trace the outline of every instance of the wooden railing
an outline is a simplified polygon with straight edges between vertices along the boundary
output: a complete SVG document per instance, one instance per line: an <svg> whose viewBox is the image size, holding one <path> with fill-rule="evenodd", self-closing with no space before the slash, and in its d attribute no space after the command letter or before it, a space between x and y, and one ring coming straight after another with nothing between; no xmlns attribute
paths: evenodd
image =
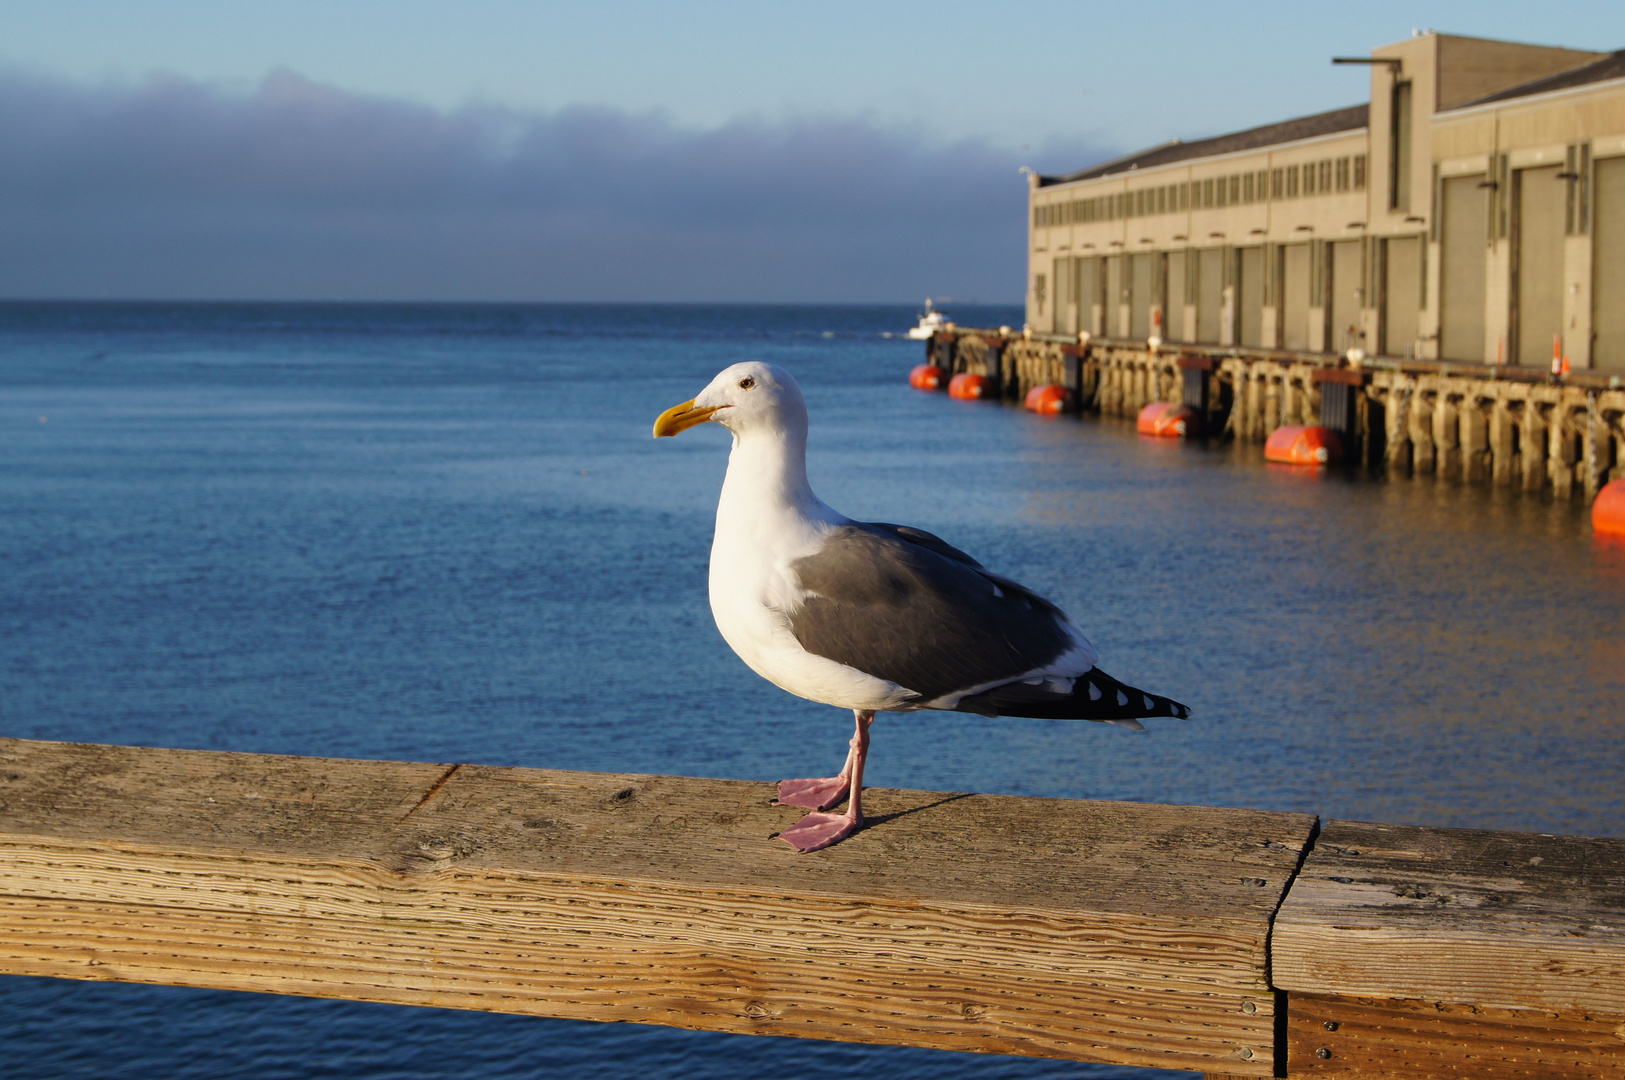
<svg viewBox="0 0 1625 1080"><path fill-rule="evenodd" d="M1218 1075L1625 1077L1625 841L1331 822L1307 814L875 789L866 800L870 824L851 841L806 857L771 839L801 812L771 805L771 784L670 777L289 757L0 739L0 972L222 988L1191 1069Z"/></svg>

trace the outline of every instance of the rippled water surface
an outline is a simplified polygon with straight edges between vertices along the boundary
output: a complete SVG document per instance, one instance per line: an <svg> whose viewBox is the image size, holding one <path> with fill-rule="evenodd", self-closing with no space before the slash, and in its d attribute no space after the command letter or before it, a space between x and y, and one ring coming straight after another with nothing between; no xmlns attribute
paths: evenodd
<svg viewBox="0 0 1625 1080"><path fill-rule="evenodd" d="M881 717L868 778L874 785L1261 807L1400 822L1625 836L1625 550L1593 540L1582 509L1515 493L1421 479L1381 481L1266 466L1256 448L1141 440L1120 420L1050 418L908 390L903 378L920 345L880 336L913 322L905 308L0 305L0 735L202 748L774 779L839 761L851 715L792 698L749 673L720 640L706 607L705 567L727 433L710 426L654 443L651 420L735 360L765 358L795 372L812 408L810 473L820 495L851 516L921 525L1056 599L1091 633L1108 672L1190 703L1196 718L1135 735L1101 725L928 714ZM8 1077L160 1078L644 1076L1130 1077L1166 1074L1074 1064L251 995L0 977L0 1047ZM1017 309L958 309L963 323L1019 322Z"/></svg>

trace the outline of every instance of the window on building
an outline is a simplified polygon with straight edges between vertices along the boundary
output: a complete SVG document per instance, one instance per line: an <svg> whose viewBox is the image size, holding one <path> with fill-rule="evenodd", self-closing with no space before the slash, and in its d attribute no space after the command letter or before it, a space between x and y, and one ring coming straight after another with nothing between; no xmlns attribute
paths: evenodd
<svg viewBox="0 0 1625 1080"><path fill-rule="evenodd" d="M1299 193L1299 169L1297 165L1285 167L1285 194L1287 198L1296 198Z"/></svg>
<svg viewBox="0 0 1625 1080"><path fill-rule="evenodd" d="M1392 116L1390 128L1390 209L1407 210L1410 205L1412 83L1406 81L1395 83L1392 93Z"/></svg>
<svg viewBox="0 0 1625 1080"><path fill-rule="evenodd" d="M1324 194L1332 190L1332 159L1325 159L1320 162L1318 167L1319 179L1316 190Z"/></svg>
<svg viewBox="0 0 1625 1080"><path fill-rule="evenodd" d="M1187 181L1178 185L1178 209L1182 211L1189 209L1189 199L1190 185Z"/></svg>
<svg viewBox="0 0 1625 1080"><path fill-rule="evenodd" d="M1221 208L1229 205L1228 195L1229 191L1228 184L1228 178L1224 177L1216 178L1215 186L1216 192L1215 206Z"/></svg>
<svg viewBox="0 0 1625 1080"><path fill-rule="evenodd" d="M1243 201L1250 204L1254 201L1254 177L1252 173L1249 173L1244 176L1243 185Z"/></svg>
<svg viewBox="0 0 1625 1080"><path fill-rule="evenodd" d="M1168 196L1168 187L1159 187L1156 191L1156 213L1162 214L1167 212Z"/></svg>
<svg viewBox="0 0 1625 1080"><path fill-rule="evenodd" d="M1353 182L1353 190L1365 190L1367 183L1367 158L1365 154L1355 155L1352 162Z"/></svg>
<svg viewBox="0 0 1625 1080"><path fill-rule="evenodd" d="M1270 197L1275 200L1284 197L1284 168L1277 167L1271 171L1270 190Z"/></svg>
<svg viewBox="0 0 1625 1080"><path fill-rule="evenodd" d="M1230 203L1235 204L1240 202L1240 174L1232 174L1228 180Z"/></svg>
<svg viewBox="0 0 1625 1080"><path fill-rule="evenodd" d="M1214 180L1210 178L1201 182L1202 195L1201 204L1202 208L1210 208L1214 206Z"/></svg>

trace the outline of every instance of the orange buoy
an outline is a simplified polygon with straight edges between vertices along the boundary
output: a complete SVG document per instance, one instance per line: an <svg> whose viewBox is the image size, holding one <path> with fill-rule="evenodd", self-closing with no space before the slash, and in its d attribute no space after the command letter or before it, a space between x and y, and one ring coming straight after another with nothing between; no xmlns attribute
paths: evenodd
<svg viewBox="0 0 1625 1080"><path fill-rule="evenodd" d="M1069 403L1070 393L1066 388L1057 384L1044 384L1031 388L1024 399L1024 406L1027 410L1044 415L1053 415L1065 411Z"/></svg>
<svg viewBox="0 0 1625 1080"><path fill-rule="evenodd" d="M1336 433L1324 426L1280 426L1268 438L1265 449L1266 460L1275 462L1299 465L1319 465L1339 462L1343 456L1341 442Z"/></svg>
<svg viewBox="0 0 1625 1080"><path fill-rule="evenodd" d="M1162 437L1180 437L1199 434L1200 416L1194 408L1175 403L1157 402L1144 406L1137 418L1136 425L1138 433Z"/></svg>
<svg viewBox="0 0 1625 1080"><path fill-rule="evenodd" d="M944 372L942 368L934 364L919 364L912 369L909 376L909 384L914 388L924 390L937 390L941 388Z"/></svg>
<svg viewBox="0 0 1625 1080"><path fill-rule="evenodd" d="M948 389L950 397L962 400L975 400L983 397L986 389L986 378L980 374L961 373L956 375L950 380Z"/></svg>
<svg viewBox="0 0 1625 1080"><path fill-rule="evenodd" d="M1143 407L1137 418L1136 425L1138 433L1151 435L1156 433L1156 425L1166 411L1173 407L1170 403L1162 402L1154 402Z"/></svg>
<svg viewBox="0 0 1625 1080"><path fill-rule="evenodd" d="M1592 521L1594 533L1625 537L1625 479L1615 479L1604 485L1598 493L1593 503L1592 512Z"/></svg>

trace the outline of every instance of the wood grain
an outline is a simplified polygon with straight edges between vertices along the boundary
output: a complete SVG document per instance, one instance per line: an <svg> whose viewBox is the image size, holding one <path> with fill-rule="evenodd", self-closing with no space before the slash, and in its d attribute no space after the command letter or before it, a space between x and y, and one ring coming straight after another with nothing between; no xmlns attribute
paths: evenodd
<svg viewBox="0 0 1625 1080"><path fill-rule="evenodd" d="M770 838L800 813L770 805L771 784L666 777L285 757L0 740L0 970L15 973L243 989L711 1029L1047 1056L1260 1076L1273 1072L1274 999L1264 977L1269 923L1314 825L1312 817L1254 811L881 790L865 794L873 824L851 841L805 857Z"/></svg>
<svg viewBox="0 0 1625 1080"><path fill-rule="evenodd" d="M1286 990L1412 999L1494 1008L1531 1008L1574 1014L1625 1015L1625 840L1414 827L1338 821L1329 824L1316 843L1277 918L1272 943L1273 984Z"/></svg>
<svg viewBox="0 0 1625 1080"><path fill-rule="evenodd" d="M1512 1010L1383 998L1292 993L1288 1010L1288 1075L1340 1080L1470 1077L1476 1080L1596 1080L1625 1078L1625 1017L1535 1010Z"/></svg>

